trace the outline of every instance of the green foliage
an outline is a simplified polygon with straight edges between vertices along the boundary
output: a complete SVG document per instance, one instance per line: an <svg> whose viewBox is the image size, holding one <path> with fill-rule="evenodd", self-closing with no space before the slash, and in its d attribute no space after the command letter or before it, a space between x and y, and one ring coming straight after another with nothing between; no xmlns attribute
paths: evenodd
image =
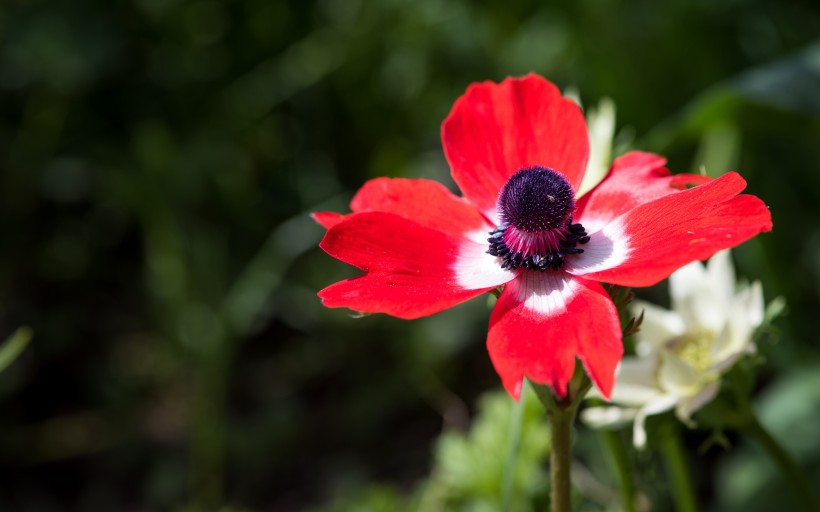
<svg viewBox="0 0 820 512"><path fill-rule="evenodd" d="M402 496L395 490L389 487L375 485L371 485L358 493L348 497L341 498L334 504L321 509L321 512L394 512L414 511L418 510L412 500L409 500Z"/></svg>
<svg viewBox="0 0 820 512"><path fill-rule="evenodd" d="M496 510L501 507L510 436L515 435L511 430L510 418L513 413L514 403L506 393L499 391L484 395L479 402L479 412L468 433L448 432L439 437L431 485L436 489L427 492L440 492L451 508L445 510ZM534 499L547 495L550 479L543 466L549 454L549 431L543 408L531 388L527 386L522 398L524 402L523 420L521 424L520 445L516 451L512 481L512 510L533 510Z"/></svg>
<svg viewBox="0 0 820 512"><path fill-rule="evenodd" d="M813 429L820 419L820 367L816 363L795 368L793 372L767 391L760 399L756 409L761 421L771 432L797 460L814 489L820 488L820 452ZM722 511L765 511L781 507L798 510L795 499L791 493L783 491L789 484L773 463L764 454L755 440L747 438L733 448L734 454L720 469L717 480L719 492L718 508Z"/></svg>
<svg viewBox="0 0 820 512"><path fill-rule="evenodd" d="M526 386L520 404L515 404L504 391L487 392L478 401L478 412L467 432L449 431L443 433L437 441L432 469L428 478L421 482L412 497L401 497L400 493L389 488L372 486L321 511L325 512L411 510L427 512L488 512L502 509L506 471L512 471L510 511L534 511L544 507L549 489L549 477L544 464L549 454L549 430L543 408L531 388ZM520 424L512 420L519 405L523 407ZM520 444L510 443L511 438L519 438ZM507 463L512 449L512 467Z"/></svg>

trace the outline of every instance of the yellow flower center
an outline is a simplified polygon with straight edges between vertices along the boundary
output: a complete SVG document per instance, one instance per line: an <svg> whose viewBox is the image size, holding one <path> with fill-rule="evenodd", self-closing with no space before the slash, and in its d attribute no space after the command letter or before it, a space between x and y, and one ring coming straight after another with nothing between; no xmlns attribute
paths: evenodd
<svg viewBox="0 0 820 512"><path fill-rule="evenodd" d="M679 337L669 342L668 348L695 369L699 373L704 373L712 366L712 348L716 335L710 330L702 328L696 330L690 331Z"/></svg>

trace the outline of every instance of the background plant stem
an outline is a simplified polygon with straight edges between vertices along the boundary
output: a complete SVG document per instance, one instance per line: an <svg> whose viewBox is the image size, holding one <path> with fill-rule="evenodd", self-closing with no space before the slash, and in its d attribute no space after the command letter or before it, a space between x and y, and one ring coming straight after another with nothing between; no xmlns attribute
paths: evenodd
<svg viewBox="0 0 820 512"><path fill-rule="evenodd" d="M512 492L521 438L521 431L523 420L523 415L525 407L526 393L522 392L519 401L514 403L511 413L510 426L507 451L507 457L503 475L502 492L502 511L509 511L512 501Z"/></svg>
<svg viewBox="0 0 820 512"><path fill-rule="evenodd" d="M679 429L673 425L668 425L659 435L661 453L670 479L675 504L677 512L697 512L698 509L688 463L681 442Z"/></svg>
<svg viewBox="0 0 820 512"><path fill-rule="evenodd" d="M619 437L617 433L606 429L602 429L597 432L602 443L606 446L617 477L623 507L625 512L635 512L635 489L627 454L622 441Z"/></svg>
<svg viewBox="0 0 820 512"><path fill-rule="evenodd" d="M806 512L815 512L820 510L820 501L802 471L791 456L781 445L763 426L752 412L748 417L744 430L756 439L776 464L785 480L791 488L800 505L800 509Z"/></svg>

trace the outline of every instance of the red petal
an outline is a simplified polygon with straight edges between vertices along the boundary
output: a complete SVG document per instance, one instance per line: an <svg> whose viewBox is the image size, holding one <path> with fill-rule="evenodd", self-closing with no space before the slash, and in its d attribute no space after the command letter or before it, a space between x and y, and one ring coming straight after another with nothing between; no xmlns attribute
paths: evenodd
<svg viewBox="0 0 820 512"><path fill-rule="evenodd" d="M343 214L332 212L314 212L310 215L315 221L326 229L330 229L331 228L343 220L346 216Z"/></svg>
<svg viewBox="0 0 820 512"><path fill-rule="evenodd" d="M584 246L585 252L572 258L566 271L592 279L627 286L650 286L665 278L682 266L695 260L704 260L720 250L736 246L761 232L770 231L772 227L770 212L761 200L752 195L737 195L745 188L746 182L736 173L732 172L693 188L663 197L636 207L609 224L600 231L592 234L590 243Z"/></svg>
<svg viewBox="0 0 820 512"><path fill-rule="evenodd" d="M493 227L476 208L464 199L454 194L441 184L432 180L393 178L377 178L367 182L357 193L350 204L353 212L378 211L391 212L431 228L457 236L473 231L482 230L483 239Z"/></svg>
<svg viewBox="0 0 820 512"><path fill-rule="evenodd" d="M351 201L351 210L358 213L372 211L391 212L437 230L457 236L472 232L480 232L482 241L493 227L474 206L464 199L452 193L443 185L432 180L395 178L376 178L365 183ZM347 215L331 212L316 212L310 215L322 226L329 229L345 219Z"/></svg>
<svg viewBox="0 0 820 512"><path fill-rule="evenodd" d="M445 154L451 167L452 176L466 197L489 218L495 220L495 209L499 191L510 176L519 169L537 165L549 167L565 175L574 188L578 189L586 164L589 151L589 141L583 113L575 103L562 97L557 87L542 77L532 74L520 78L508 78L500 84L489 82L474 84L456 101L451 112L442 125L442 138Z"/></svg>
<svg viewBox="0 0 820 512"><path fill-rule="evenodd" d="M328 231L319 246L332 256L364 270L364 275L336 283L320 291L319 295L326 307L346 307L360 312L385 313L402 318L411 319L433 314L465 301L512 279L516 275L501 270L493 257L484 253L486 246L433 229L391 213L383 212L353 213ZM479 260L477 253L484 256Z"/></svg>
<svg viewBox="0 0 820 512"><path fill-rule="evenodd" d="M640 205L672 193L678 192L690 186L704 183L712 179L702 175L681 174L671 176L669 170L664 167L666 159L658 155L636 151L625 154L615 160L606 178L593 190L578 201L576 219L591 232L613 220L622 214Z"/></svg>
<svg viewBox="0 0 820 512"><path fill-rule="evenodd" d="M559 396L565 396L568 384L573 374L576 356L580 358L593 381L605 397L609 397L614 383L615 370L623 352L621 341L622 334L616 308L600 284L556 272L523 272L519 277L506 286L491 315L488 339L488 349L493 363L506 389L515 399L519 398L524 376L535 382L549 385Z"/></svg>

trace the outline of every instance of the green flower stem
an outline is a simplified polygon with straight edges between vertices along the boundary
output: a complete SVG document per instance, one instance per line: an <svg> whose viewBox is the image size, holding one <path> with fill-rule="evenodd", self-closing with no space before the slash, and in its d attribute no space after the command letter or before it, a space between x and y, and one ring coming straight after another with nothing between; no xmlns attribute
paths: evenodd
<svg viewBox="0 0 820 512"><path fill-rule="evenodd" d="M668 473L671 480L673 495L677 512L695 512L699 510L697 505L689 468L681 442L679 429L672 425L668 425L659 435L660 449Z"/></svg>
<svg viewBox="0 0 820 512"><path fill-rule="evenodd" d="M522 392L519 401L514 403L511 413L510 427L507 450L507 459L504 469L502 487L502 511L511 511L512 495L516 467L519 453L523 420L523 416L525 407L526 393Z"/></svg>
<svg viewBox="0 0 820 512"><path fill-rule="evenodd" d="M617 476L623 508L625 512L635 512L635 487L632 478L632 474L628 459L628 455L623 443L616 432L601 428L598 432L599 438L606 447L609 453Z"/></svg>
<svg viewBox="0 0 820 512"><path fill-rule="evenodd" d="M571 407L567 409L553 411L550 415L551 441L552 447L550 460L551 464L551 499L553 512L569 512L571 508L571 444L572 428L575 415L576 407Z"/></svg>
<svg viewBox="0 0 820 512"><path fill-rule="evenodd" d="M766 430L753 413L750 413L743 429L757 440L771 458L777 465L786 482L790 485L797 499L801 509L806 512L815 512L820 510L820 502L811 485L792 457L772 435Z"/></svg>
<svg viewBox="0 0 820 512"><path fill-rule="evenodd" d="M551 483L551 512L571 512L571 494L572 428L579 404L591 387L591 382L580 364L576 364L576 370L570 383L565 397L557 399L548 385L532 384L549 417L551 434L551 456L550 461Z"/></svg>
<svg viewBox="0 0 820 512"><path fill-rule="evenodd" d="M228 355L230 345L225 341L216 354L208 354L205 360L200 361L200 367L193 371L192 421L190 440L190 466L191 510L218 510L224 501L224 488L226 448L226 421L228 364L232 357Z"/></svg>

